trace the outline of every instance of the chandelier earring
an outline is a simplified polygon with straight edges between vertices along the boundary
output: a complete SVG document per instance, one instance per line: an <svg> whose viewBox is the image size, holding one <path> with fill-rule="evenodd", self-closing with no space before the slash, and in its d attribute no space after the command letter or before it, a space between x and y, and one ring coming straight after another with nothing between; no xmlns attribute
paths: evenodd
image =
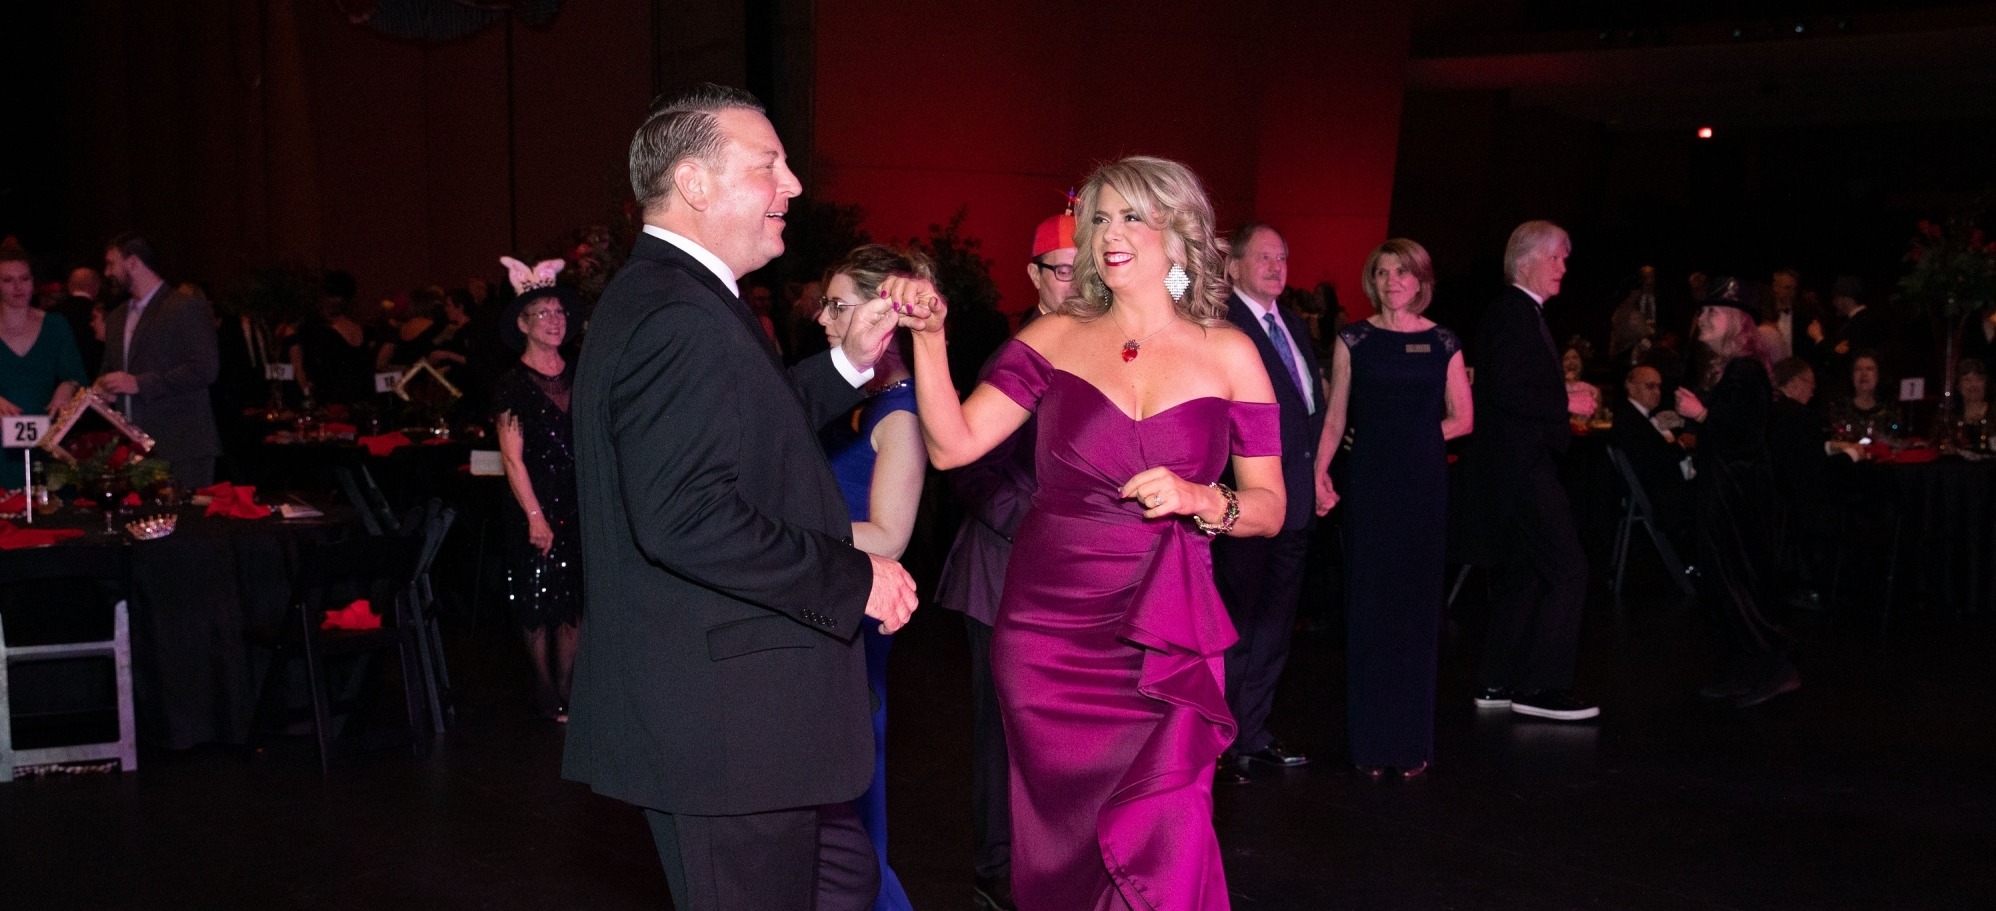
<svg viewBox="0 0 1996 911"><path fill-rule="evenodd" d="M1174 302L1183 300L1191 284L1191 278L1182 265L1174 263L1168 271L1164 279L1164 285Z"/></svg>

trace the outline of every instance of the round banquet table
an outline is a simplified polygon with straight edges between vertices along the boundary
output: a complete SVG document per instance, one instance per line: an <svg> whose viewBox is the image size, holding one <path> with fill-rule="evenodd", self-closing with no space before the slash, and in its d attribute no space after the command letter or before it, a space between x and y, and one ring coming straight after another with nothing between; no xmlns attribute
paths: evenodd
<svg viewBox="0 0 1996 911"><path fill-rule="evenodd" d="M36 521L36 528L81 528L85 534L40 550L8 551L5 559L32 559L52 550L125 548L130 563L126 591L131 623L133 688L139 738L150 745L184 749L207 743L246 743L267 657L248 644L246 630L280 621L290 595L290 579L302 546L345 534L353 523L349 508L322 506L325 517L287 520L277 516L252 520L205 516L201 507L185 506L170 510L179 516L174 533L148 542L104 533L102 513L94 508L71 507ZM135 515L149 515L168 510L150 506L130 511Z"/></svg>
<svg viewBox="0 0 1996 911"><path fill-rule="evenodd" d="M1868 490L1886 498L1903 522L1900 546L1901 587L1912 593L1920 603L1951 613L1996 612L1996 459L1972 462L1957 457L1945 456L1925 462L1868 462L1858 465Z"/></svg>

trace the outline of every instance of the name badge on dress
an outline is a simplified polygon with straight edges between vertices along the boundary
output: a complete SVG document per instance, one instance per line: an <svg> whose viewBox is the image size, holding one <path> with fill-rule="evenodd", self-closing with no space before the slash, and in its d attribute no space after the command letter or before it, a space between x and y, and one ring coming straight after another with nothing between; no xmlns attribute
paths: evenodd
<svg viewBox="0 0 1996 911"><path fill-rule="evenodd" d="M1430 343L1408 343L1405 347L1406 353L1428 353L1432 350Z"/></svg>

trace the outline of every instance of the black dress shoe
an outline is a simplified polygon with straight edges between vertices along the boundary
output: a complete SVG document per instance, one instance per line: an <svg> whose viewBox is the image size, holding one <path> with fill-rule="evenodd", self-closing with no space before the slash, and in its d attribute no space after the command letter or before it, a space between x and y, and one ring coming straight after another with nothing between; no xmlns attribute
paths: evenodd
<svg viewBox="0 0 1996 911"><path fill-rule="evenodd" d="M1235 786L1251 784L1252 780L1245 772L1242 767L1242 763L1237 760L1230 753L1222 756L1216 766L1214 781L1215 786Z"/></svg>
<svg viewBox="0 0 1996 911"><path fill-rule="evenodd" d="M1376 783L1383 781L1388 770L1384 767L1356 765L1353 770L1361 777Z"/></svg>
<svg viewBox="0 0 1996 911"><path fill-rule="evenodd" d="M1425 776L1429 768L1429 762L1424 761L1413 767L1399 770L1398 774L1401 781L1413 781L1421 779Z"/></svg>
<svg viewBox="0 0 1996 911"><path fill-rule="evenodd" d="M1309 763L1308 756L1288 749L1277 743L1271 742L1268 746L1250 753L1242 754L1242 758L1249 762L1257 762L1282 767L1298 767Z"/></svg>
<svg viewBox="0 0 1996 911"><path fill-rule="evenodd" d="M1512 691L1505 687L1480 687L1474 697L1474 703L1477 708L1509 708L1512 703Z"/></svg>
<svg viewBox="0 0 1996 911"><path fill-rule="evenodd" d="M978 877L975 882L973 894L974 900L979 911L1016 911L1016 906L1012 898L1011 886L1009 875L998 877Z"/></svg>

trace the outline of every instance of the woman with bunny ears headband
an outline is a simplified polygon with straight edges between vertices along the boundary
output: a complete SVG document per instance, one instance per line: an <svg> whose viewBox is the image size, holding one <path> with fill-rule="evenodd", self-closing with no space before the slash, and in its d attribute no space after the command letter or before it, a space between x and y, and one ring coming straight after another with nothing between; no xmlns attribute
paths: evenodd
<svg viewBox="0 0 1996 911"><path fill-rule="evenodd" d="M518 509L508 511L505 539L508 599L535 668L535 706L543 717L564 722L578 640L583 588L570 399L575 371L560 349L580 327L578 300L555 281L565 262L554 258L531 267L510 257L501 257L517 294L499 327L507 344L522 355L495 386L492 406L505 474Z"/></svg>

